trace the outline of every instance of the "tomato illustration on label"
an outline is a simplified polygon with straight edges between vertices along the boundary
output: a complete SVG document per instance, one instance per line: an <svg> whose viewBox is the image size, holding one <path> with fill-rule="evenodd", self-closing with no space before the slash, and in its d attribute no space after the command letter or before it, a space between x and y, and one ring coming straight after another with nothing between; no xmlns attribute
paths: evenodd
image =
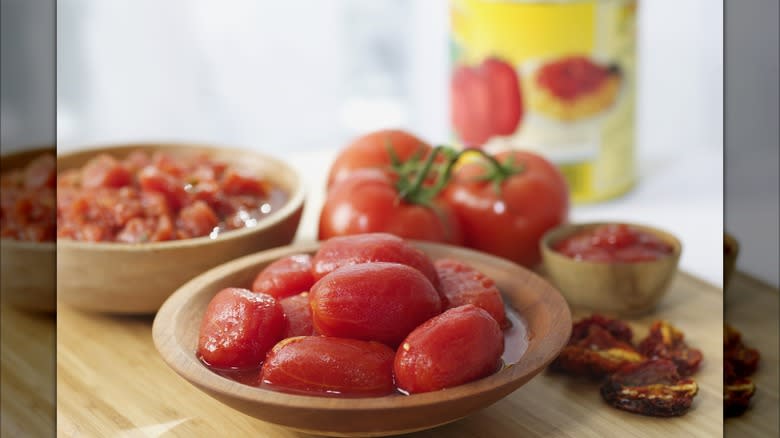
<svg viewBox="0 0 780 438"><path fill-rule="evenodd" d="M476 66L459 66L454 71L451 82L451 114L454 127L462 142L469 147L477 147L482 145L493 136L505 136L515 132L521 121L523 114L523 101L517 70L510 64L497 58L488 58Z"/></svg>

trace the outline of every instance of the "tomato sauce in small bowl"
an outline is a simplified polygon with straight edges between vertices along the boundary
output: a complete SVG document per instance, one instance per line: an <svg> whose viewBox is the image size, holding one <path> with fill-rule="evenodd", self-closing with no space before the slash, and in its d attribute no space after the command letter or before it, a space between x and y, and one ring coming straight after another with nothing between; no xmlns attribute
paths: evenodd
<svg viewBox="0 0 780 438"><path fill-rule="evenodd" d="M624 316L631 316L644 314L654 309L663 297L677 269L682 247L678 239L668 232L644 225L620 223L564 224L546 233L540 243L546 274L561 291L571 306L593 311L609 312Z"/></svg>

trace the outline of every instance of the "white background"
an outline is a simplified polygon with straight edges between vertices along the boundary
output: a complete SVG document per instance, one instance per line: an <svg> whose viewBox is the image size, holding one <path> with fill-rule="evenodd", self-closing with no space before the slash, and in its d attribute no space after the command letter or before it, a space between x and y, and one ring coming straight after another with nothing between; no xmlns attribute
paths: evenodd
<svg viewBox="0 0 780 438"><path fill-rule="evenodd" d="M66 150L102 143L147 140L187 140L234 145L269 152L294 161L307 177L311 196L300 235L312 237L322 190L319 184L335 151L360 132L384 126L402 126L433 142L449 141L447 14L447 1L375 0L244 1L64 0L58 2L57 50L58 148ZM575 207L573 220L623 220L643 222L666 228L683 238L683 268L716 284L721 284L723 211L723 6L714 0L640 1L639 45L640 57L638 132L640 184L625 198L601 204ZM755 271L773 282L770 272Z"/></svg>

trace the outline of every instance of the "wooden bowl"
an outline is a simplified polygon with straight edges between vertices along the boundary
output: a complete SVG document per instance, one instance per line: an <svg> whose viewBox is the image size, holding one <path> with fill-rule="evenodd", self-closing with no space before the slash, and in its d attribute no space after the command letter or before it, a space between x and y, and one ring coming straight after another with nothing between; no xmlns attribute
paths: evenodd
<svg viewBox="0 0 780 438"><path fill-rule="evenodd" d="M154 313L171 293L191 278L213 267L233 259L262 250L288 244L293 240L300 220L304 202L304 187L297 173L287 164L270 156L246 150L198 145L158 144L130 144L121 146L84 150L58 156L58 171L79 167L101 152L121 158L136 150L152 151L165 151L182 154L205 153L216 160L254 170L287 192L289 199L279 210L262 219L255 226L226 232L215 239L204 237L153 243L131 244L108 242L93 243L64 239L58 239L57 276L58 297L61 301L77 308L93 311L131 314Z"/></svg>
<svg viewBox="0 0 780 438"><path fill-rule="evenodd" d="M199 327L206 306L215 293L228 286L248 286L257 272L271 262L281 257L297 253L317 251L317 244L280 248L242 258L208 271L184 285L167 300L156 316L153 327L153 336L156 347L168 365L189 382L220 401L248 415L298 431L335 436L381 436L426 429L454 421L497 401L526 383L554 359L568 340L572 326L570 311L563 298L547 281L525 269L506 260L467 249L432 243L414 243L432 258L452 257L468 263L494 279L501 290L508 305L518 313L527 331L527 349L520 359L493 375L467 384L439 391L406 396L398 395L368 398L337 398L295 395L244 385L217 375L202 364L195 355ZM511 343L506 349L523 347Z"/></svg>
<svg viewBox="0 0 780 438"><path fill-rule="evenodd" d="M545 273L558 288L572 307L626 316L635 316L645 314L653 310L664 295L676 271L682 248L680 241L673 235L662 230L644 225L632 224L627 225L656 236L673 247L673 252L669 255L654 261L623 263L614 263L592 262L573 259L553 250L552 246L561 240L583 230L597 227L606 223L589 223L585 224L565 224L547 232L540 242Z"/></svg>
<svg viewBox="0 0 780 438"><path fill-rule="evenodd" d="M740 248L739 243L733 235L724 232L724 258L723 273L724 277L723 284L724 291L728 289L729 282L736 267L736 262Z"/></svg>
<svg viewBox="0 0 780 438"><path fill-rule="evenodd" d="M0 291L3 301L22 309L33 311L52 312L56 310L56 246L54 242L29 242L3 238L0 242ZM43 153L55 154L55 148L50 146L26 150L13 153L3 156L0 162L0 170L4 171L14 169L22 168Z"/></svg>

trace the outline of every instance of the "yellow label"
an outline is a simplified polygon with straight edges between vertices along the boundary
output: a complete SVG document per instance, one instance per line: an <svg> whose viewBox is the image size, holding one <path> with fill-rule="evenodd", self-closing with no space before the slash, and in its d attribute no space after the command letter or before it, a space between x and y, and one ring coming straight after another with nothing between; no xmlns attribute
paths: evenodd
<svg viewBox="0 0 780 438"><path fill-rule="evenodd" d="M509 148L529 149L546 156L558 165L568 180L574 202L606 199L622 193L633 185L635 178L634 162L635 50L636 0L528 1L451 0L452 56L455 69L476 69L488 58L497 59L516 70L520 99L506 99L488 108L511 105L506 102L522 102L519 119L507 118L507 114L495 116L503 126L500 133L485 137L485 113L479 113L469 120L471 91L462 92L454 105L462 105L454 129L457 139L470 128L473 141L490 151ZM583 70L602 74L597 81L584 74L576 75ZM516 130L506 129L507 121L518 120ZM557 76L548 72L557 67ZM471 120L484 125L469 125Z"/></svg>

